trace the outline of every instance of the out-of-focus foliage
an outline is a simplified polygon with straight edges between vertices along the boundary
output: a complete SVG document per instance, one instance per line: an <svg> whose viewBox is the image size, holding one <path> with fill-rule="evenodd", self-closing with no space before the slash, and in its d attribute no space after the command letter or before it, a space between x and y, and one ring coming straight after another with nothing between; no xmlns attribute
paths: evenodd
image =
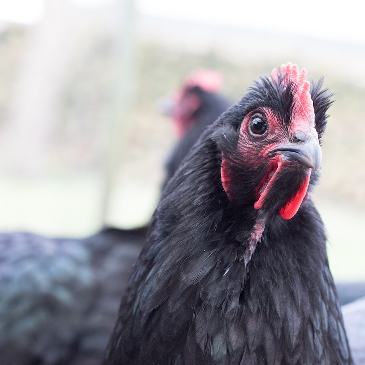
<svg viewBox="0 0 365 365"><path fill-rule="evenodd" d="M194 53L142 40L139 45L137 56L137 82L135 95L132 107L120 133L121 143L118 153L120 161L126 174L142 178L148 177L156 183L161 179L161 164L174 140L171 126L167 118L161 115L157 106L158 99L176 90L187 73L194 69L206 67L221 71L224 76L224 86L221 92L235 100L239 99L250 84L259 75L268 74L275 65L270 61L261 61L257 63L237 61L213 51ZM103 164L101 150L108 132L108 120L110 93L112 83L111 60L113 39L109 32L99 32L92 42L87 42L88 46L80 47L74 58L74 67L69 70L65 89L61 100L57 126L53 133L52 147L49 152L51 170L93 170ZM323 147L323 177L317 193L330 198L345 199L365 206L365 146L363 142L365 135L365 88L329 71L310 68L310 76L318 78L322 73L325 77L325 85L335 92L336 101L330 111L331 116ZM13 26L0 33L0 125L5 125L12 89L27 33L26 28ZM302 66L306 66L298 60L292 60ZM1 162L8 156L0 156ZM277 63L286 62L278 58Z"/></svg>
<svg viewBox="0 0 365 365"><path fill-rule="evenodd" d="M321 44L304 39L304 50L300 52L301 43L296 39L279 38L273 46L267 36L239 33L235 39L229 39L237 33L226 32L215 42L210 39L204 29L194 28L187 41L180 43L185 36L185 24L177 25L179 37L157 21L160 33L169 39L162 39L148 31L138 33L135 60L136 74L133 103L125 118L113 133L119 142L115 151L116 166L107 222L118 226L131 227L148 221L156 204L163 175L163 164L176 138L169 118L161 114L158 107L159 98L173 95L189 72L197 68L213 68L224 74L223 94L237 101L258 75L268 75L275 66L290 61L308 69L310 78L325 77L325 85L335 92L335 103L330 109L331 115L323 143L323 177L315 192L319 208L328 229L330 262L336 278L364 278L363 259L364 238L361 233L365 202L365 103L365 74L361 73L364 50L347 45L331 43L324 51ZM24 229L50 235L86 236L100 228L100 217L104 168L111 134L110 116L113 87L113 26L103 28L98 21L77 34L72 41L77 42L68 67L48 143L46 171L38 178L14 174L12 152L8 147L14 143L5 132L11 121L10 114L12 100L31 28L23 26L7 26L0 31L0 230ZM229 43L230 52L223 50L214 43ZM347 248L345 261L343 247Z"/></svg>

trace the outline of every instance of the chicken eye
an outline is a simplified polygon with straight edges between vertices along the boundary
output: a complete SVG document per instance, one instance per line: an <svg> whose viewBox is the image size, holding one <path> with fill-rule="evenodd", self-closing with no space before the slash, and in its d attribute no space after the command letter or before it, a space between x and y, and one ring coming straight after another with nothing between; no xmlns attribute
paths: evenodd
<svg viewBox="0 0 365 365"><path fill-rule="evenodd" d="M257 116L254 116L250 119L248 127L250 134L254 136L260 136L264 134L267 130L268 126L266 120L265 121L262 117L255 115Z"/></svg>

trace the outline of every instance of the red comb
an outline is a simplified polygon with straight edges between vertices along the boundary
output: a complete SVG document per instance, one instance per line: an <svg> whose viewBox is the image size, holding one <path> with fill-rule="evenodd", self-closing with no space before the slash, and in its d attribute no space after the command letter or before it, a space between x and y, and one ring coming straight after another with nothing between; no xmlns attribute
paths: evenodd
<svg viewBox="0 0 365 365"><path fill-rule="evenodd" d="M314 122L314 112L313 103L309 92L310 88L310 83L306 80L307 74L306 68L299 71L299 67L295 64L292 65L290 62L285 65L281 65L280 71L276 68L272 71L271 78L273 82L278 83L282 82L285 86L291 84L293 88L294 103L293 116L295 119L304 120L309 120L313 126Z"/></svg>
<svg viewBox="0 0 365 365"><path fill-rule="evenodd" d="M190 73L186 79L185 84L186 87L190 87L199 86L204 90L210 92L217 92L221 86L223 81L222 75L218 72L210 70L204 69L199 69L201 70L196 70Z"/></svg>

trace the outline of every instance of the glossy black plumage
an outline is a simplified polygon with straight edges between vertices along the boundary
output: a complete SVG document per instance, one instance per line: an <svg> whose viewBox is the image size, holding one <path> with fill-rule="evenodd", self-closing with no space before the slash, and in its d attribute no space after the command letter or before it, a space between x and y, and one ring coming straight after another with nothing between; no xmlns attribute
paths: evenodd
<svg viewBox="0 0 365 365"><path fill-rule="evenodd" d="M23 232L0 233L0 365L95 365L101 363L104 350L116 319L121 295L125 291L132 266L139 254L147 233L146 228L127 230L105 229L94 235L83 239L51 238Z"/></svg>
<svg viewBox="0 0 365 365"><path fill-rule="evenodd" d="M285 199L289 199L300 186L302 170L293 165L270 190L262 210L254 210L255 190L267 171L266 164L252 165L260 151L256 150L244 155L238 150L240 125L247 114L257 109L268 108L281 120L283 130L291 124L290 116L293 100L289 87L284 88L282 83L274 84L267 78L261 78L247 93L242 100L230 108L202 136L166 188L154 215L147 244L135 266L104 361L104 365L139 364L230 364L259 365L272 364L352 364L336 291L328 265L325 233L322 220L308 195L296 215L290 220L282 220L278 212ZM321 83L312 85L311 92L315 114L315 126L321 138L326 124L326 111L331 102L328 91L320 91ZM244 262L250 237L261 215L265 219L266 225L260 241L248 264ZM230 200L222 187L221 167L223 156L230 171ZM312 173L310 188L318 179L318 173Z"/></svg>

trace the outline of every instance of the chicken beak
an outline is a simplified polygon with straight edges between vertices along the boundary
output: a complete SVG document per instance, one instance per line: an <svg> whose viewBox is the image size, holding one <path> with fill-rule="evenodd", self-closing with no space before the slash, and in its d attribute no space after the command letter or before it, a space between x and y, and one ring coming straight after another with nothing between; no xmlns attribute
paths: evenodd
<svg viewBox="0 0 365 365"><path fill-rule="evenodd" d="M302 203L305 196L306 196L312 171L314 172L320 168L322 154L318 139L313 137L309 137L294 143L293 142L276 147L269 152L270 157L280 155L274 173L266 184L264 188L260 193L259 199L254 204L255 209L260 209L264 204L267 194L270 190L274 182L277 178L284 167L288 164L298 164L306 169L306 177L297 191L280 209L280 215L285 219L291 219L296 214Z"/></svg>
<svg viewBox="0 0 365 365"><path fill-rule="evenodd" d="M275 154L280 153L283 161L292 162L297 162L306 167L312 169L316 171L320 168L322 156L322 152L318 140L319 139L311 138L304 142L294 143L290 143L282 145L270 151L270 154Z"/></svg>

